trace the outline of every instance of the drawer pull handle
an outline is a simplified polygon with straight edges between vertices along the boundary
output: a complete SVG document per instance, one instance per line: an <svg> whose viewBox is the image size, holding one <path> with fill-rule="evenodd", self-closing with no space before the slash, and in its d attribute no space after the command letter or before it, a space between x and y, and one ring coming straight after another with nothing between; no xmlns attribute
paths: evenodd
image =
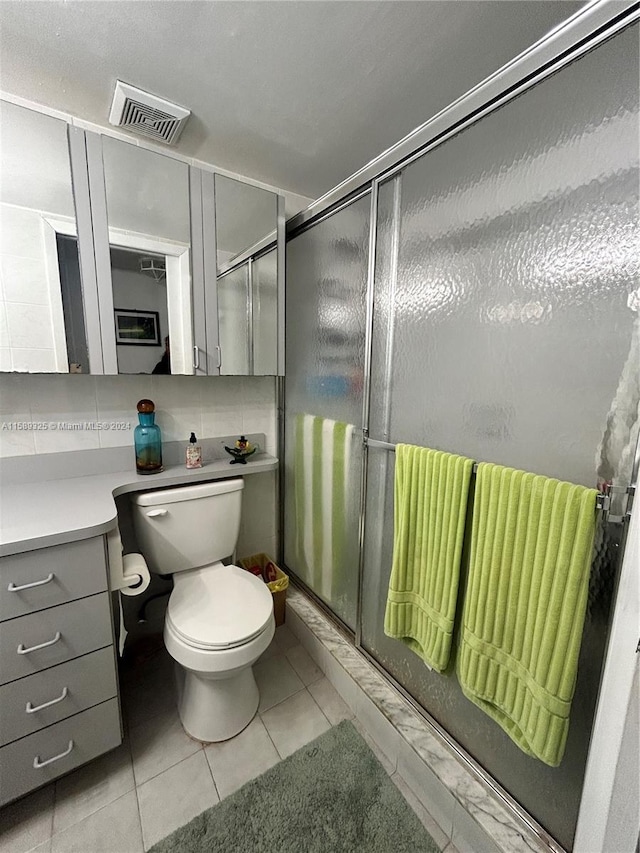
<svg viewBox="0 0 640 853"><path fill-rule="evenodd" d="M44 585L50 583L54 579L55 575L54 573L50 573L45 579L18 586L16 586L13 582L9 583L7 588L9 592L18 592L29 589Z"/></svg>
<svg viewBox="0 0 640 853"><path fill-rule="evenodd" d="M164 509L154 509L146 513L147 516L152 518L165 516L168 514L168 510Z"/></svg>
<svg viewBox="0 0 640 853"><path fill-rule="evenodd" d="M17 649L17 654L22 655L28 654L35 651L51 646L58 642L61 638L61 634L58 630L52 640L27 648L21 643Z"/></svg>
<svg viewBox="0 0 640 853"><path fill-rule="evenodd" d="M33 706L30 701L27 702L25 710L27 714L31 714L39 711L54 705L62 701L67 697L68 693L68 688L65 686L60 696L54 699L42 704L38 706Z"/></svg>
<svg viewBox="0 0 640 853"><path fill-rule="evenodd" d="M58 755L44 761L40 761L39 756L36 756L33 761L33 769L39 769L51 764L69 755L74 747L74 743L72 739L69 742L68 748L63 752Z"/></svg>

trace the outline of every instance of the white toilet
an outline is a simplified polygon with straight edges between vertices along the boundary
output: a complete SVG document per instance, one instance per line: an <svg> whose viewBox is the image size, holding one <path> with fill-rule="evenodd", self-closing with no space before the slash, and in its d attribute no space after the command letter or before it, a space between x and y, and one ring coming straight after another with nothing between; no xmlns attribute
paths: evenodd
<svg viewBox="0 0 640 853"><path fill-rule="evenodd" d="M219 561L233 554L239 533L243 480L238 478L137 494L133 498L133 516L138 543L152 573L174 575L174 589L170 597L165 618L164 639L167 650L177 663L179 716L186 732L195 739L207 742L222 741L231 738L247 726L257 711L260 696L251 667L272 641L275 630L272 595L263 580L236 566L225 566Z"/></svg>

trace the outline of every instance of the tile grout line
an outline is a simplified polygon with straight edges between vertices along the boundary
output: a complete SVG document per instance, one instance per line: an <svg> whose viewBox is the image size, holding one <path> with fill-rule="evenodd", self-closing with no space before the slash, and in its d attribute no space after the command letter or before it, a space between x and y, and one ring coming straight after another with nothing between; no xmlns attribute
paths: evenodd
<svg viewBox="0 0 640 853"><path fill-rule="evenodd" d="M310 697L312 702L318 709L328 724L330 729L334 727L333 725L324 712L311 693L306 686L305 688Z"/></svg>
<svg viewBox="0 0 640 853"><path fill-rule="evenodd" d="M56 780L50 783L54 788L50 835L48 840L52 840L54 837L63 833L72 827L91 817L127 794L136 789L135 775L133 765L130 742L128 742L127 747L129 754L129 758L131 765L131 774L133 778L133 783L132 787L120 793L118 796L91 812L58 831L54 831L55 821L55 813L58 802L58 785L60 781L73 775L76 771L81 770L89 765L91 761L78 767ZM124 740L120 745L124 745ZM115 752L119 747L112 751Z"/></svg>
<svg viewBox="0 0 640 853"><path fill-rule="evenodd" d="M296 690L288 696L272 705L267 708L262 709L257 711L258 715L262 716L262 714L272 710L285 702L294 696L307 689L306 685L302 684L301 688Z"/></svg>
<svg viewBox="0 0 640 853"><path fill-rule="evenodd" d="M333 661L374 706L378 711L396 731L404 742L425 765L426 761L418 751L416 745L407 739L373 696L368 694L365 686L361 684L358 671L351 672L349 662L362 663L358 659L359 651L341 635L325 615L319 612L317 607L302 596L303 608L308 607L324 629L338 635L335 647L327 642L327 637L317 633L315 629L297 609L297 602L288 605L310 637L320 646L324 658ZM434 820L444 834L450 839L446 849L450 846L452 853L459 853L452 840L455 826L455 809L460 808L468 813L495 845L495 840L485 828L475 819L456 795L453 790L449 789L455 801L455 805L449 834ZM370 731L355 713L353 718L358 721L368 736L384 754L384 750L380 747ZM377 681L386 688L394 692L392 688L379 673L374 673ZM405 780L408 787L420 802L419 797L411 784ZM414 709L409 709L418 720L422 720ZM344 660L339 655L340 651L347 651ZM337 689L325 671L325 675L337 691ZM518 832L522 837L522 829L518 826ZM482 787L486 790L486 786L481 782ZM445 782L439 781L446 788ZM397 764L394 772L398 772Z"/></svg>
<svg viewBox="0 0 640 853"><path fill-rule="evenodd" d="M136 780L135 771L132 761L132 766L134 778L134 786L136 789L146 784L168 770L169 770L196 754L197 754L198 750L194 750L191 754L180 759L147 779L139 783ZM199 749L205 749L200 741L200 745Z"/></svg>
<svg viewBox="0 0 640 853"><path fill-rule="evenodd" d="M140 807L140 803L138 795L138 788L136 784L134 788L138 813L138 818L140 829L140 834L142 842L142 850L146 853L147 848L145 843L144 832L142 822L142 817ZM134 784L135 782L135 774L134 776Z"/></svg>
<svg viewBox="0 0 640 853"><path fill-rule="evenodd" d="M216 794L218 799L218 803L222 802L223 799L220 794L220 791L218 790L213 771L206 749L203 744L203 750L204 756L212 781L214 788Z"/></svg>
<svg viewBox="0 0 640 853"><path fill-rule="evenodd" d="M141 824L141 819L137 794L137 788L135 787L128 790L109 802L104 804L99 808L73 823L68 825L58 832L52 834L48 840L52 841L57 837L62 835L75 827L79 826L83 822L92 818L96 815L108 808L134 791L136 796L136 801L138 804L138 816ZM141 828L141 835L142 833L142 826Z"/></svg>
<svg viewBox="0 0 640 853"><path fill-rule="evenodd" d="M145 853L147 849L144 837L144 832L142 822L142 817L140 809L140 802L138 794L138 789L142 787L164 773L176 767L180 764L189 760L199 753L196 750L195 752L172 765L139 785L135 786L136 799L138 806L138 812L142 837L143 842L143 846ZM215 781L204 748L204 744L201 743L202 752L204 753L204 759L212 779L214 790L218 796L218 802L221 802Z"/></svg>
<svg viewBox="0 0 640 853"><path fill-rule="evenodd" d="M52 801L51 818L49 839L46 840L52 841L54 834L55 817L55 813L57 802L57 794L58 782L57 780L53 782L53 792Z"/></svg>
<svg viewBox="0 0 640 853"><path fill-rule="evenodd" d="M268 728L265 723L260 714L258 715L269 740L272 744L275 750L277 755L279 756L280 762L284 760L271 736Z"/></svg>
<svg viewBox="0 0 640 853"><path fill-rule="evenodd" d="M447 840L445 846L441 849L441 853L445 853L448 846L454 842L452 842L453 832L453 825L452 823L451 833L447 833L438 823L429 810L421 801L409 783L401 773L396 769L393 774L388 777L393 781L394 776L402 781L412 793L424 811L430 819L440 830L445 836ZM398 785L396 785L400 793L409 806L413 811L413 808L402 792ZM429 831L425 826L428 833Z"/></svg>

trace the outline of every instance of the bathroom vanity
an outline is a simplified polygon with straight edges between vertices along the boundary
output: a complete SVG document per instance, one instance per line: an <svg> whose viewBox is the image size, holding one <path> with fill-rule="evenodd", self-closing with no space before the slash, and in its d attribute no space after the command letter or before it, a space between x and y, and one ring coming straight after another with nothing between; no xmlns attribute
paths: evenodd
<svg viewBox="0 0 640 853"><path fill-rule="evenodd" d="M38 458L38 467L30 459L3 460L0 527L0 807L120 745L122 734L112 598L109 583L106 534L117 526L116 497L124 493L249 475L277 469L278 459L263 453L243 466L229 467L228 458L215 460L196 470L172 463L154 477L137 475L132 465L130 447L110 451L89 451L79 454L56 454ZM167 456L171 459L173 447L167 447Z"/></svg>

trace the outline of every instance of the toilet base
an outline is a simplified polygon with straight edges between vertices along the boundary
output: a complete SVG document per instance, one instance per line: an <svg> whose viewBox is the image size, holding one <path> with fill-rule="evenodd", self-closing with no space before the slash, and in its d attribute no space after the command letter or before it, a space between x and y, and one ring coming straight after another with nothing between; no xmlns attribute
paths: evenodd
<svg viewBox="0 0 640 853"><path fill-rule="evenodd" d="M176 663L176 678L178 689L178 711L181 722L186 733L196 740L204 742L218 742L230 739L247 727L257 712L259 701L259 693L251 665L226 678L212 677L190 671Z"/></svg>

